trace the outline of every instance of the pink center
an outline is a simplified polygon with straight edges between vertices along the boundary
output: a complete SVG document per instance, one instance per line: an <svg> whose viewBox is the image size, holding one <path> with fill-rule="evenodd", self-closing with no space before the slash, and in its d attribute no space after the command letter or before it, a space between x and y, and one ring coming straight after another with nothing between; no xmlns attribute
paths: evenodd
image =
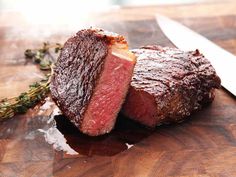
<svg viewBox="0 0 236 177"><path fill-rule="evenodd" d="M113 127L118 113L125 98L130 82L132 75L133 69L135 62L117 57L117 56L113 55L109 52L106 59L104 67L99 80L86 111L85 113L83 122L81 127L83 132L86 132L93 136L95 136L99 134L103 134L109 132Z"/></svg>

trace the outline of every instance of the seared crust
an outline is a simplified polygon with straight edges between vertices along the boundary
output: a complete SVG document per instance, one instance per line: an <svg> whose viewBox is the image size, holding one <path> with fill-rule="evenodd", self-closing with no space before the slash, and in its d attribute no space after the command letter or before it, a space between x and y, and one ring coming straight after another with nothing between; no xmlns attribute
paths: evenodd
<svg viewBox="0 0 236 177"><path fill-rule="evenodd" d="M200 109L203 104L210 102L214 99L214 88L220 88L220 80L210 62L197 50L196 51L184 52L178 49L165 47L163 48L159 46L147 46L132 51L137 57L137 63L135 67L131 85L135 89L144 91L155 97L158 115L157 118L157 124L163 122L178 121L187 116L193 111Z"/></svg>
<svg viewBox="0 0 236 177"><path fill-rule="evenodd" d="M107 32L100 29L87 29L79 31L76 35L72 37L65 43L57 62L55 66L53 75L52 75L50 88L51 90L52 97L62 111L75 125L79 127L83 118L84 113L95 88L97 82L104 65L105 60L104 59L107 55L109 51L111 45L115 43L127 44L123 36L120 36L114 33Z"/></svg>

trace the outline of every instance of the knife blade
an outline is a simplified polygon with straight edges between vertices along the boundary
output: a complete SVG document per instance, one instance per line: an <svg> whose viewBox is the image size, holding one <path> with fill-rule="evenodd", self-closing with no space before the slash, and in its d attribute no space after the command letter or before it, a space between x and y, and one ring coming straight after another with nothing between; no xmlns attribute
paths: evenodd
<svg viewBox="0 0 236 177"><path fill-rule="evenodd" d="M187 51L199 49L202 54L209 60L215 69L217 73L221 79L222 86L230 92L236 97L236 56L225 50L219 46L215 44L206 38L183 25L178 22L171 19L167 17L157 14L156 16L156 20L165 36L177 47L182 50Z"/></svg>

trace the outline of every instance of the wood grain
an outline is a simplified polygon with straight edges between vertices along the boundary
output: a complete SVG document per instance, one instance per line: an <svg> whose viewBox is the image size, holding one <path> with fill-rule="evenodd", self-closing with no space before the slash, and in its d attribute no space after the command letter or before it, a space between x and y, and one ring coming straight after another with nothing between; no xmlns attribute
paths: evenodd
<svg viewBox="0 0 236 177"><path fill-rule="evenodd" d="M164 125L150 130L119 115L118 121L114 130L111 134L100 137L93 138L83 135L63 116L56 116L55 120L59 131L64 135L69 145L80 154L76 155L69 155L64 152L55 150L37 130L46 128L49 115L38 115L38 108L31 110L26 114L17 116L9 120L0 123L0 176L7 177L49 176L70 177L80 176L85 177L102 176L107 177L112 176L121 177L202 176L206 177L213 176L236 176L236 98L223 89L216 91L216 100L201 111L189 117L187 121L180 124ZM171 42L165 37L156 23L154 17L155 13L161 13L177 20L208 38L232 53L236 55L236 5L235 1L213 1L202 3L171 6L127 7L105 13L93 14L89 22L96 26L120 33L126 36L132 49L147 44L155 44L173 46ZM66 38L78 30L74 28L61 28L55 31L55 27L42 25L36 26L27 22L21 14L10 12L6 12L0 15L0 71L0 98L16 95L26 89L29 83L39 79L43 75L34 65L25 63L22 53L27 48L39 46L42 41L64 42ZM127 144L134 145L128 149Z"/></svg>

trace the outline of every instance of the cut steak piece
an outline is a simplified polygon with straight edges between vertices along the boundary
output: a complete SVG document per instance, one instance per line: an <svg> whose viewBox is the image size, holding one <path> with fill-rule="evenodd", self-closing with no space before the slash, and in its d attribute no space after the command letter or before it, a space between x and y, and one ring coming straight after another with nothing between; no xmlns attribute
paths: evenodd
<svg viewBox="0 0 236 177"><path fill-rule="evenodd" d="M158 46L147 46L140 49L133 50L133 52L137 57L137 63L135 67L130 89L123 107L122 111L126 116L147 126L154 127L162 123L178 122L189 116L192 112L200 109L203 105L213 101L214 97L214 89L220 87L220 80L211 64L198 50L194 51L184 52L178 49L165 47L165 48Z"/></svg>
<svg viewBox="0 0 236 177"><path fill-rule="evenodd" d="M133 70L136 60L134 54L128 50L128 45L124 37L117 34L101 30L102 29L88 29L80 31L66 42L56 63L52 77L50 86L52 97L65 116L69 118L72 123L79 128L82 132L91 136L95 136L104 134L110 132L114 126L117 115L126 96L132 76Z"/></svg>

